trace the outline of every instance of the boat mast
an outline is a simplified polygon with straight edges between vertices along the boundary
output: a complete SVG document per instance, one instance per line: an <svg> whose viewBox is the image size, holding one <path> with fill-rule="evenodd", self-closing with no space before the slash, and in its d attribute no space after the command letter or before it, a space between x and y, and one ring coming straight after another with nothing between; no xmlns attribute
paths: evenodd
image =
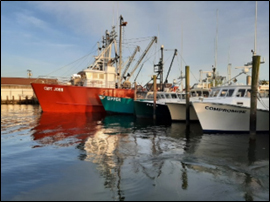
<svg viewBox="0 0 270 202"><path fill-rule="evenodd" d="M257 31L257 2L256 0L255 13L255 28L254 43L254 47L253 56L257 55L256 54L256 45Z"/></svg>
<svg viewBox="0 0 270 202"><path fill-rule="evenodd" d="M122 61L122 27L127 25L127 22L124 22L124 20L122 16L123 15L120 15L120 19L119 32L119 64L117 76L118 78L118 87L120 87L121 83L121 77Z"/></svg>
<svg viewBox="0 0 270 202"><path fill-rule="evenodd" d="M215 62L213 70L213 75L214 73L213 78L214 76L213 83L213 87L215 87L216 76L215 74L217 67L217 50L218 36L218 8L216 12L217 17L216 32L215 47Z"/></svg>
<svg viewBox="0 0 270 202"><path fill-rule="evenodd" d="M183 68L182 65L183 67L183 57L182 59L183 55L183 28L182 26L181 33L181 71L180 75L181 79L181 93L183 90L183 70L182 72Z"/></svg>

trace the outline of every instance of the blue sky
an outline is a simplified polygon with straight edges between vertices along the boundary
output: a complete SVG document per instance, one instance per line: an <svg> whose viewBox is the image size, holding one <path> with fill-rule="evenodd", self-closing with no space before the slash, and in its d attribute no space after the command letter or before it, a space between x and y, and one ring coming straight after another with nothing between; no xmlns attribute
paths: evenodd
<svg viewBox="0 0 270 202"><path fill-rule="evenodd" d="M123 58L124 62L130 54L134 51L135 45L139 45L141 50L137 55L137 60L143 52L153 36L158 36L158 43L153 45L143 61L144 65L137 79L138 84L145 84L153 73L153 65L158 63L160 56L160 46L164 44L164 77L165 77L173 56L173 49L178 49L178 54L174 61L169 78L169 82L180 76L181 69L185 72L185 65L190 66L191 74L190 81L192 85L199 80L199 70L210 71L215 63L215 54L217 54L217 72L223 76L227 76L227 69L228 63L232 64L231 73L232 77L238 74L241 70L235 68L243 65L252 60L252 55L251 51L254 47L255 23L255 1L218 1L214 2L202 1L178 1L146 1L100 2L60 1L56 2L42 1L33 2L19 1L1 1L1 77L27 77L27 69L31 70L34 77L43 76L69 76L83 69L93 61L93 57L97 52L97 42L100 41L106 30L111 30L111 26L116 24L121 14L128 23L124 30ZM260 66L260 79L269 80L269 1L258 1L257 28L257 42L256 51L258 55L265 58L265 63ZM243 74L237 81L245 83L246 78ZM131 80L133 80L139 70L140 65ZM217 49L215 49L215 41L217 41ZM137 63L133 62L130 69ZM89 54L91 56L81 58Z"/></svg>

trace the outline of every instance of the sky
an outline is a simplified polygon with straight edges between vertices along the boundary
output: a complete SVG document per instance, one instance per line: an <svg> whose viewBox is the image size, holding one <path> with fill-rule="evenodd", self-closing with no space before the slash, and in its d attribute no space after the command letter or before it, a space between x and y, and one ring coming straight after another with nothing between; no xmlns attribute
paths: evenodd
<svg viewBox="0 0 270 202"><path fill-rule="evenodd" d="M116 30L119 34L119 16L122 15L127 24L123 31L123 62L127 61L128 57L132 54L136 46L140 46L141 50L136 55L135 61L131 64L130 71L134 68L139 58L144 52L152 37L157 36L159 41L153 44L131 78L132 82L137 75L137 83L143 85L150 80L154 72L154 65L158 63L161 56L160 47L164 45L164 80L166 76L173 58L174 49L178 49L178 54L173 61L168 79L169 83L179 77L181 70L185 75L185 67L190 66L190 84L198 82L200 78L200 70L202 70L204 79L207 72L212 70L212 66L216 64L216 72L220 75L228 78L228 64L231 63L231 77L238 75L245 64L252 61L252 50L256 50L256 54L261 56L261 60L265 61L260 67L259 76L261 80L269 80L269 1L259 1L257 5L257 28L255 29L255 1L119 1L81 1L58 1L54 2L46 1L1 1L1 77L27 77L27 70L31 70L32 77L47 76L70 76L85 68L93 62L93 58L97 53L97 42L101 41L106 30L110 31L112 26L116 25ZM237 78L239 83L246 83L246 75L242 75ZM255 31L256 29L256 48L255 44Z"/></svg>

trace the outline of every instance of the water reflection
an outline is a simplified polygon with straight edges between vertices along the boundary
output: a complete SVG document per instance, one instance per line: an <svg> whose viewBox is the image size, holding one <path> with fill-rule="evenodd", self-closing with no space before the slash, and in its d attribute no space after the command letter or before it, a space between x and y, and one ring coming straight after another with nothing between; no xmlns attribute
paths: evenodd
<svg viewBox="0 0 270 202"><path fill-rule="evenodd" d="M154 199L162 198L163 188L170 187L167 195L167 199L184 199L179 196L203 186L205 191L197 191L193 199L201 199L198 197L203 195L203 199L213 200L211 193L213 193L213 182L219 182L222 186L229 185L241 190L243 200L260 200L265 198L255 191L260 189L263 193L269 191L269 178L264 174L269 172L269 135L257 135L257 142L249 143L249 135L220 134L216 135L203 134L199 123L191 123L190 131L186 130L185 123L155 123L151 120L137 119L133 116L117 115L106 116L99 114L90 115L76 114L50 114L42 113L38 124L33 130L33 140L39 144L35 146L54 145L61 147L75 145L79 152L78 158L83 161L88 161L95 164L102 180L104 187L112 192L114 200L142 200L142 196L149 197L147 190L156 190ZM225 200L230 198L222 188L215 189ZM194 180L194 174L200 180ZM176 193L170 189L177 189Z"/></svg>
<svg viewBox="0 0 270 202"><path fill-rule="evenodd" d="M32 137L38 144L33 147L37 147L47 145L51 145L53 144L59 146L68 146L79 143L84 140L90 135L94 135L101 128L100 123L101 125L101 121L105 116L105 114L95 113L91 114L63 113L42 113L39 119L37 126L32 129L33 131Z"/></svg>
<svg viewBox="0 0 270 202"><path fill-rule="evenodd" d="M32 129L36 124L37 122L37 117L39 117L40 106L36 105L1 105L1 135L6 135L14 133L21 132Z"/></svg>
<svg viewBox="0 0 270 202"><path fill-rule="evenodd" d="M156 182L162 175L166 161L179 158L179 155L184 153L186 149L190 152L196 148L196 144L202 135L199 124L193 124L192 130L190 133L194 138L192 142L195 144L190 145L190 140L185 135L185 124L177 123L170 124L164 123L155 123L151 120L134 119L134 117L120 116L106 116L102 122L103 124L103 129L99 131L94 135L89 137L84 143L84 147L79 147L87 152L84 160L93 162L97 164L99 172L104 178L104 187L108 188L112 190L117 188L118 196L114 199L121 200L125 200L125 191L121 187L121 182L122 178L129 178L126 176L137 176L130 185L129 183L125 183L125 187L132 187L132 192L137 193L141 192L143 188L147 188L145 185L145 180L152 181L152 186L156 186ZM182 162L182 189L187 189L188 183L186 165ZM128 193L131 190L127 189ZM141 173L144 177L142 178Z"/></svg>

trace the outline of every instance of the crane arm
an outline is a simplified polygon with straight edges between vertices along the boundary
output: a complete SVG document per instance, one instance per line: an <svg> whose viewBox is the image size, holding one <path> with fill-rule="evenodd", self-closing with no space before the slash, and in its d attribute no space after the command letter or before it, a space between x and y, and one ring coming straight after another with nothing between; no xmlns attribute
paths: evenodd
<svg viewBox="0 0 270 202"><path fill-rule="evenodd" d="M128 65L127 63L125 70L124 68L124 70L122 74L121 81L123 80L124 76L125 75L127 71L130 66L130 65L132 62L137 52L140 51L140 47L138 46L137 46L134 51L133 53L129 59Z"/></svg>
<svg viewBox="0 0 270 202"><path fill-rule="evenodd" d="M149 50L155 41L157 44L157 38L158 37L154 36L151 41L148 45L146 49L143 53L135 66L129 75L129 77L127 79L128 82L129 80L136 70L141 62L145 56L146 54Z"/></svg>
<svg viewBox="0 0 270 202"><path fill-rule="evenodd" d="M166 78L164 82L165 85L168 81L167 80L172 66L174 59L177 54L177 49L175 49L175 51L170 65Z"/></svg>

